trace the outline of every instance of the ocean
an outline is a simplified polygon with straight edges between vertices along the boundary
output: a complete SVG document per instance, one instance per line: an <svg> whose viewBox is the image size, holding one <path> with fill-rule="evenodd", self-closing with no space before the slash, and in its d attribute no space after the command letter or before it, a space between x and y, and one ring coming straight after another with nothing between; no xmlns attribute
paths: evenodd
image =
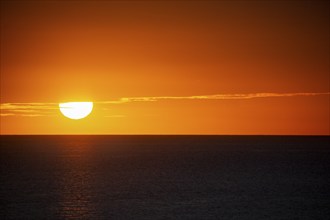
<svg viewBox="0 0 330 220"><path fill-rule="evenodd" d="M232 136L136 135L63 136L59 135L49 136L10 136L2 135L0 162L1 169L0 190L1 207L0 212L0 219L161 219L225 219L330 219L330 136Z"/></svg>

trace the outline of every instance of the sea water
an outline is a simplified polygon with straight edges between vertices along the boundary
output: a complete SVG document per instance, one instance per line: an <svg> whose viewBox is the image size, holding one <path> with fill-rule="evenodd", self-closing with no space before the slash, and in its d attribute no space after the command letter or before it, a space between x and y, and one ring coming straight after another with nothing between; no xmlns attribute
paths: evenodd
<svg viewBox="0 0 330 220"><path fill-rule="evenodd" d="M0 190L1 207L0 212L0 219L181 219L330 219L330 157L329 136L125 136L55 136L1 136L1 148L0 165L1 169Z"/></svg>

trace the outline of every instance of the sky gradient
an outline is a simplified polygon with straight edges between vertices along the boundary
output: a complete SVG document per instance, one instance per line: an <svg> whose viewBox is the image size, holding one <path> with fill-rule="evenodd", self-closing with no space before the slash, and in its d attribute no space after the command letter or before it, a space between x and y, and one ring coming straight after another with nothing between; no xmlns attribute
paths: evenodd
<svg viewBox="0 0 330 220"><path fill-rule="evenodd" d="M1 134L303 134L330 134L329 116L330 66L330 22L329 2L323 1L109 1L1 1ZM74 121L64 117L58 109L58 103L67 101L94 101L93 113L85 119Z"/></svg>

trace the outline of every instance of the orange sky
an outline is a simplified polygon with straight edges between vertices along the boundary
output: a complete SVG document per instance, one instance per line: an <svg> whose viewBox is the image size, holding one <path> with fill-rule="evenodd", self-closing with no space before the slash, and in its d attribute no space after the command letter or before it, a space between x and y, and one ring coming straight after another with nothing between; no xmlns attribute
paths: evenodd
<svg viewBox="0 0 330 220"><path fill-rule="evenodd" d="M329 135L330 47L330 23L329 2L323 1L123 1L1 1L1 134L322 134ZM92 114L84 119L76 121L65 118L58 110L58 102L83 100L96 102Z"/></svg>

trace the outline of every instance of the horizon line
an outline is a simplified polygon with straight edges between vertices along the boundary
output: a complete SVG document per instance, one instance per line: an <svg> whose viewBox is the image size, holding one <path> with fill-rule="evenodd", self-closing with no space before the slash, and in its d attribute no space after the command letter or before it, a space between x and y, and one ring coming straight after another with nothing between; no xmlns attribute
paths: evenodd
<svg viewBox="0 0 330 220"><path fill-rule="evenodd" d="M328 134L215 134L209 133L211 134L193 133L186 133L188 134L181 133L177 134L171 133L158 134L146 133L136 134L138 133L130 134L128 133L124 134L116 133L118 134L112 133L107 133L109 134L104 133L100 134L92 134L94 133L86 134L73 134L75 133L69 134L58 134L60 133L54 134L26 134L22 133L14 134L13 133L3 134L0 133L0 136L325 136L330 137L330 133Z"/></svg>

